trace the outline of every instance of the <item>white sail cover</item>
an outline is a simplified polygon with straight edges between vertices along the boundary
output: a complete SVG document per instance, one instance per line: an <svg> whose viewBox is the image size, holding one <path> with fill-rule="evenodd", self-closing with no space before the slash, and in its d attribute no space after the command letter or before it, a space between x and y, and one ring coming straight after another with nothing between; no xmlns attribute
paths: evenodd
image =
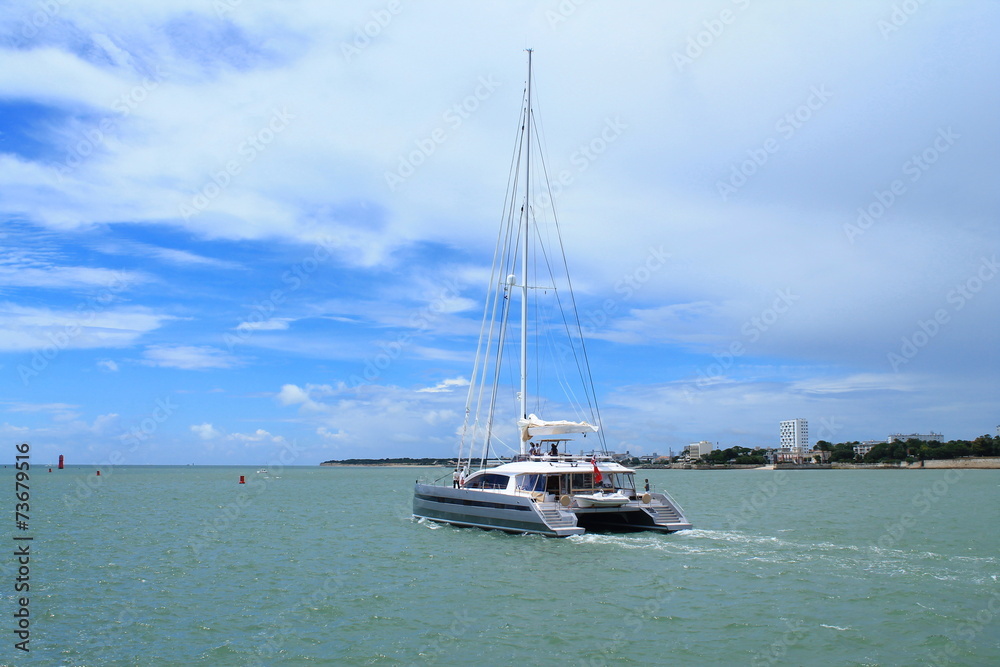
<svg viewBox="0 0 1000 667"><path fill-rule="evenodd" d="M521 431L521 440L526 441L536 435L540 436L573 433L589 433L598 431L598 427L585 422L575 422L563 420L553 421L542 420L532 413L528 418L519 420L518 425Z"/></svg>

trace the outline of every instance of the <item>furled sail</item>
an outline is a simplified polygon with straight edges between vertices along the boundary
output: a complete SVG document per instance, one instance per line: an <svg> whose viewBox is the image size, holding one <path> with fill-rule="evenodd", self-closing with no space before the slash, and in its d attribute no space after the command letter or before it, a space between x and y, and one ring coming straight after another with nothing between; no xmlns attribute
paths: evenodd
<svg viewBox="0 0 1000 667"><path fill-rule="evenodd" d="M536 435L540 436L573 433L589 433L598 431L598 427L585 422L576 422L563 420L553 421L542 420L532 413L527 419L522 419L517 422L521 432L521 440L526 441Z"/></svg>

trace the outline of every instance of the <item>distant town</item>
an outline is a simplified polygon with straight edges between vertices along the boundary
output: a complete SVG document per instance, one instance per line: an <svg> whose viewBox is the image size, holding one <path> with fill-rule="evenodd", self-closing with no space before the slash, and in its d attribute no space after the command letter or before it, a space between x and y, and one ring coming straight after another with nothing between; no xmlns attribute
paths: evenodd
<svg viewBox="0 0 1000 667"><path fill-rule="evenodd" d="M983 435L971 440L945 440L941 433L893 433L884 439L836 443L820 440L810 447L807 419L798 418L779 422L779 445L773 448L736 446L721 448L709 441L701 441L687 445L680 453L653 454L612 453L612 459L625 465L641 468L678 467L682 468L786 466L805 467L830 467L837 464L922 467L924 462L974 458L979 459L1000 458L1000 426L996 426L996 436ZM445 457L429 458L398 457L378 459L364 458L324 461L320 465L443 466L454 466L456 461Z"/></svg>
<svg viewBox="0 0 1000 667"><path fill-rule="evenodd" d="M835 443L820 439L813 446L809 445L808 421L803 417L779 422L779 444L775 448L734 446L722 449L707 440L690 444L679 454L631 456L629 452L614 455L614 459L630 465L710 466L744 465L769 466L775 465L816 466L843 463L892 465L897 464L913 465L925 461L978 457L985 458L1000 457L1000 426L996 426L997 436L983 435L973 440L944 440L942 433L893 433L884 439Z"/></svg>

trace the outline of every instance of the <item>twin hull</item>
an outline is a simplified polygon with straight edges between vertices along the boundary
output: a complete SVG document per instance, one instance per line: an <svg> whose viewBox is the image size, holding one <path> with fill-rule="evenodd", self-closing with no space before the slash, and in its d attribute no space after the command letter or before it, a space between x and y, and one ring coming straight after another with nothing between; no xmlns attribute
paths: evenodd
<svg viewBox="0 0 1000 667"><path fill-rule="evenodd" d="M460 526L471 526L517 533L534 533L556 537L584 534L587 530L634 531L650 530L668 532L691 528L678 507L666 496L658 493L650 494L650 503L644 503L637 498L620 507L578 507L575 502L566 508L557 502L537 501L530 496L462 488L452 488L435 485L417 483L414 490L413 516Z"/></svg>

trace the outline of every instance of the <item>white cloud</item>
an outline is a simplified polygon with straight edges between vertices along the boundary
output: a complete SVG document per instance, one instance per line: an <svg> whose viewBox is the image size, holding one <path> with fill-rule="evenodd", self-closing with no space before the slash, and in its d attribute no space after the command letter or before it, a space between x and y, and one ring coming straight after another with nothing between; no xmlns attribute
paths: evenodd
<svg viewBox="0 0 1000 667"><path fill-rule="evenodd" d="M197 425L191 425L190 430L203 440L212 440L219 437L223 434L215 428L210 422Z"/></svg>
<svg viewBox="0 0 1000 667"><path fill-rule="evenodd" d="M105 241L96 246L101 252L114 255L141 256L154 258L170 264L182 266L211 267L222 269L239 269L241 265L232 261L211 257L207 257L190 251L174 248L170 248L134 241Z"/></svg>
<svg viewBox="0 0 1000 667"><path fill-rule="evenodd" d="M105 307L99 302L82 300L76 308L61 310L47 308L24 306L9 302L0 302L0 350L19 352L46 349L60 350L128 346L139 340L143 335L156 329L175 317L157 313L149 308L138 306L125 306Z"/></svg>
<svg viewBox="0 0 1000 667"><path fill-rule="evenodd" d="M191 370L225 369L232 368L240 364L239 360L222 350L208 346L174 345L153 345L145 349L143 363L153 366Z"/></svg>
<svg viewBox="0 0 1000 667"><path fill-rule="evenodd" d="M285 443L285 437L278 435L273 435L267 431L262 429L258 429L252 433L231 433L225 437L229 440L235 441L250 446L256 446L272 444L280 444Z"/></svg>
<svg viewBox="0 0 1000 667"><path fill-rule="evenodd" d="M334 389L329 385L319 385L307 384L305 388L301 388L293 384L284 384L275 399L282 405L301 405L304 411L322 411L325 407L314 399L335 394Z"/></svg>
<svg viewBox="0 0 1000 667"><path fill-rule="evenodd" d="M307 386L306 390L290 384L281 388L287 406L302 405L298 418L326 439L335 440L342 447L347 447L363 456L385 457L418 446L429 451L446 454L457 450L458 442L457 435L462 425L461 409L465 397L456 397L453 392L431 392L374 384L367 384L352 388L345 385L331 386Z"/></svg>
<svg viewBox="0 0 1000 667"><path fill-rule="evenodd" d="M419 392L431 393L450 392L454 389L460 387L465 387L469 385L469 381L463 377L446 379L436 384L435 386L422 388L417 390Z"/></svg>
<svg viewBox="0 0 1000 667"><path fill-rule="evenodd" d="M1 49L0 54L6 65L0 72L0 87L10 96L48 100L59 104L80 103L95 107L109 109L112 102L120 93L121 81L105 70L61 49L53 48L38 48L29 50ZM45 71L49 74L44 82L36 75L37 71Z"/></svg>
<svg viewBox="0 0 1000 667"><path fill-rule="evenodd" d="M90 429L97 434L104 434L113 433L118 430L120 421L120 415L116 413L111 413L103 415L99 415L93 422Z"/></svg>
<svg viewBox="0 0 1000 667"><path fill-rule="evenodd" d="M429 410L424 416L424 421L432 425L436 425L450 422L454 423L460 413L456 410Z"/></svg>
<svg viewBox="0 0 1000 667"><path fill-rule="evenodd" d="M822 378L815 378L791 383L790 390L809 395L835 395L877 391L910 392L915 390L919 384L919 380L910 376L888 373L879 374L871 373L867 373L839 378L834 377Z"/></svg>
<svg viewBox="0 0 1000 667"><path fill-rule="evenodd" d="M291 318L271 318L266 320L254 321L244 321L235 327L236 330L265 331L276 331L287 330L289 327L289 323L295 321Z"/></svg>
<svg viewBox="0 0 1000 667"><path fill-rule="evenodd" d="M126 286L147 282L149 277L137 272L124 273L117 271L84 267L57 267L51 266L40 268L7 265L0 267L0 285L16 287L38 287L54 289L75 288L103 288L103 292L98 290L97 298L110 298L123 290Z"/></svg>
<svg viewBox="0 0 1000 667"><path fill-rule="evenodd" d="M53 420L65 422L74 419L79 416L80 405L59 402L47 403L39 403L7 402L6 407L7 411L17 413L44 413L50 416Z"/></svg>

